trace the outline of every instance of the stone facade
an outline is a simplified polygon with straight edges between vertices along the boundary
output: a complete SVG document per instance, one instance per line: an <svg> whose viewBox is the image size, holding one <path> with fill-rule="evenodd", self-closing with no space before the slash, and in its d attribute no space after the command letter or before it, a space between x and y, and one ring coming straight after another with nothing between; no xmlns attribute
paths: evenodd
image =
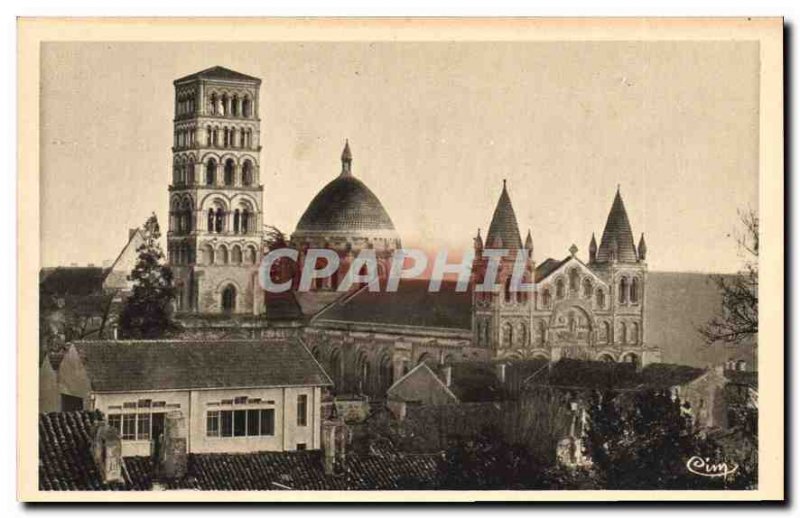
<svg viewBox="0 0 800 518"><path fill-rule="evenodd" d="M250 314L260 314L263 299L257 296L257 270L261 254L262 198L263 188L260 181L260 136L259 97L260 80L219 67L215 67L175 81L175 109L173 157L173 178L170 187L170 216L168 238L168 258L175 275L177 294L176 308L178 312Z"/></svg>

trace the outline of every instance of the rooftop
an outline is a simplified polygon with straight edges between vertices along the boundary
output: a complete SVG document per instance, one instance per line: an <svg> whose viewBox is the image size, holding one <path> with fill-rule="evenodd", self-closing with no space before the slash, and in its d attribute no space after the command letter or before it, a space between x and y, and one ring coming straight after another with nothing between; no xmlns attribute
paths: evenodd
<svg viewBox="0 0 800 518"><path fill-rule="evenodd" d="M190 340L124 341L87 341L74 343L87 371L94 391L103 392L228 388L294 386L323 386L332 384L329 378L302 343L293 339L273 339L260 341L248 340L213 341Z"/></svg>
<svg viewBox="0 0 800 518"><path fill-rule="evenodd" d="M240 81L259 82L262 81L258 78L251 76L220 66L215 66L180 78L174 81L176 83L194 79L215 79Z"/></svg>
<svg viewBox="0 0 800 518"><path fill-rule="evenodd" d="M226 490L271 490L287 488L301 490L377 490L406 489L418 487L435 488L439 475L439 454L406 455L384 448L366 455L348 454L338 474L333 476L324 474L321 450L285 452L258 452L242 454L191 454L188 458L188 473L184 478L169 484L169 489ZM154 465L148 457L127 457L123 459L122 470L124 482L107 484L102 481L90 453L91 444L90 431L92 424L102 418L97 412L66 412L39 415L39 486L41 490L149 490L152 486Z"/></svg>
<svg viewBox="0 0 800 518"><path fill-rule="evenodd" d="M443 281L440 292L428 292L429 281L425 279L401 279L397 292L372 292L364 290L324 311L320 316L318 322L342 321L350 323L365 323L430 328L443 328L464 331L471 329L471 295L469 291L457 292L455 281Z"/></svg>

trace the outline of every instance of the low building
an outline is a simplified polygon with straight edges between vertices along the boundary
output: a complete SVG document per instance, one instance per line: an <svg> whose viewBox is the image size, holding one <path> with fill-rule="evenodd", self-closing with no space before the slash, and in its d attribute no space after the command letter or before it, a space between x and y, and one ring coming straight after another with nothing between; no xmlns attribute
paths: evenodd
<svg viewBox="0 0 800 518"><path fill-rule="evenodd" d="M186 448L187 453L220 453L320 449L323 389L331 385L330 379L303 344L298 340L276 339L260 341L94 341L76 342L70 345L59 365L57 373L59 397L64 408L102 411L110 425L120 432L123 456L148 456L162 446L167 414L178 412L184 419L187 427ZM42 394L41 398L52 401L58 397Z"/></svg>

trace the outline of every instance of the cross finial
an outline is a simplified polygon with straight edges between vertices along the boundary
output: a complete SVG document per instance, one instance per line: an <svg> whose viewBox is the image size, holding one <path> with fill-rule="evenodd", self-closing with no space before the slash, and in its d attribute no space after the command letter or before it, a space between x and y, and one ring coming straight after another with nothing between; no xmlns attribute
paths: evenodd
<svg viewBox="0 0 800 518"><path fill-rule="evenodd" d="M349 145L349 139L346 139L345 146L342 152L341 158L342 164L342 168L341 175L350 175L351 173L352 156Z"/></svg>
<svg viewBox="0 0 800 518"><path fill-rule="evenodd" d="M569 250L572 256L574 257L578 251L578 247L573 243L570 248Z"/></svg>

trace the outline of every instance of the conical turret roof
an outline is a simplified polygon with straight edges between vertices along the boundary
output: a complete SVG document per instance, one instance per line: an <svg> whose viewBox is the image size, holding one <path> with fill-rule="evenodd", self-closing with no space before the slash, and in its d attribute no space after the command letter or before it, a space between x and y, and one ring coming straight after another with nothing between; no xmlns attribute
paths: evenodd
<svg viewBox="0 0 800 518"><path fill-rule="evenodd" d="M502 244L502 249L516 250L522 248L522 242L516 217L504 180L502 192L497 204L485 241L487 248L493 248L498 238Z"/></svg>
<svg viewBox="0 0 800 518"><path fill-rule="evenodd" d="M598 250L596 262L609 262L614 258L619 262L632 263L637 261L637 254L634 243L633 235L629 221L619 189L618 189L615 197L603 232L599 249Z"/></svg>

